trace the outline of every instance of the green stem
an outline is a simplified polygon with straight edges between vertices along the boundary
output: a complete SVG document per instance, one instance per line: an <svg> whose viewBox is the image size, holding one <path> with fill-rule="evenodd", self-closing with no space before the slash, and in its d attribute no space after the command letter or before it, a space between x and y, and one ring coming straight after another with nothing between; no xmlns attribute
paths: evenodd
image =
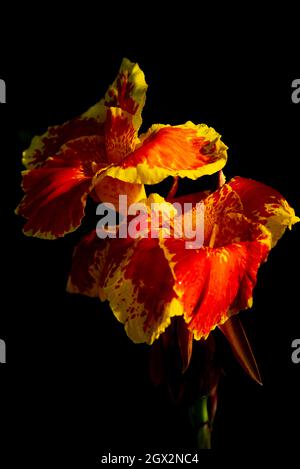
<svg viewBox="0 0 300 469"><path fill-rule="evenodd" d="M208 406L208 396L205 396L198 399L195 403L190 409L190 419L197 432L197 447L200 449L211 449L211 427L209 419Z"/></svg>

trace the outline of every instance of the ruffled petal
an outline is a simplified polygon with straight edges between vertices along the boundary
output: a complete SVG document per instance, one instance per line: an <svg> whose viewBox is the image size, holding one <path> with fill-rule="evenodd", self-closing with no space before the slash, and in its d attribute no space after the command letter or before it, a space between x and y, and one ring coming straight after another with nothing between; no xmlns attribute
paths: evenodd
<svg viewBox="0 0 300 469"><path fill-rule="evenodd" d="M83 136L102 135L104 134L104 123L106 119L106 109L104 105L104 100L102 99L79 117L72 119L61 125L49 127L47 131L43 135L34 137L28 149L23 152L22 164L28 169L31 169L42 166L44 164L48 157L53 156L58 153L62 145L72 140Z"/></svg>
<svg viewBox="0 0 300 469"><path fill-rule="evenodd" d="M228 222L231 218L235 229L240 231L241 242L229 244L223 247L205 247L195 250L187 250L184 240L165 239L163 243L166 256L169 260L176 281L175 290L182 303L184 311L184 318L188 325L189 330L193 333L196 339L206 338L216 326L222 324L233 314L241 310L252 306L252 292L255 285L258 268L266 259L269 249L269 232L261 225L252 223L240 214L236 213L228 217Z"/></svg>
<svg viewBox="0 0 300 469"><path fill-rule="evenodd" d="M146 83L144 74L138 64L130 62L128 59L124 58L120 67L118 75L113 83L109 88L105 96L105 105L109 107L118 107L127 112L137 117L137 131L142 122L141 115L145 102L147 89L148 85Z"/></svg>
<svg viewBox="0 0 300 469"><path fill-rule="evenodd" d="M176 126L153 125L145 135L140 137L142 142L140 146L117 165L110 167L107 172L107 175L129 182L148 184L155 184L170 176L188 177L194 179L204 175L210 175L223 168L227 159L226 147L220 139L220 135L210 128L203 124L197 125L187 121L187 124Z"/></svg>
<svg viewBox="0 0 300 469"><path fill-rule="evenodd" d="M236 177L229 182L229 185L239 196L243 205L243 213L249 218L266 226L270 231L272 235L272 247L276 245L277 241L282 237L287 227L291 229L292 225L300 221L299 217L295 216L295 211L290 206L284 197L280 193L268 186L259 182L253 180L240 177Z"/></svg>
<svg viewBox="0 0 300 469"><path fill-rule="evenodd" d="M78 293L93 297L98 297L99 293L99 286L100 276L103 275L103 268L107 259L107 254L109 246L108 240L98 238L95 230L82 239L74 251L71 270L67 285L67 291L70 293Z"/></svg>
<svg viewBox="0 0 300 469"><path fill-rule="evenodd" d="M80 224L83 217L87 194L94 188L92 182L95 171L99 171L106 166L104 153L104 143L101 137L95 136L91 137L84 137L70 142L62 147L60 153L54 157L49 157L44 166L31 170L23 171L23 188L25 195L16 212L28 219L23 232L30 236L52 239L63 236L67 233L75 230Z"/></svg>
<svg viewBox="0 0 300 469"><path fill-rule="evenodd" d="M137 131L140 126L142 121L141 116L141 112L145 102L146 91L147 87L143 73L137 64L132 63L127 59L123 59L118 75L114 82L109 88L104 99L102 99L80 116L70 120L63 124L49 127L47 131L42 135L34 137L28 149L23 152L23 157L22 162L27 169L31 169L42 166L49 156L54 156L59 151L60 147L69 141L79 137L95 135L104 135L104 124L106 120L107 108L112 106L119 107L131 114L135 114L135 123Z"/></svg>
<svg viewBox="0 0 300 469"><path fill-rule="evenodd" d="M158 239L141 238L136 240L128 239L111 239L111 245L108 255L108 264L105 268L106 277L101 286L100 295L102 300L107 299L116 318L125 325L125 329L129 337L136 343L146 342L150 344L162 334L170 323L172 317L184 313L173 289L174 281L169 265L159 244Z"/></svg>

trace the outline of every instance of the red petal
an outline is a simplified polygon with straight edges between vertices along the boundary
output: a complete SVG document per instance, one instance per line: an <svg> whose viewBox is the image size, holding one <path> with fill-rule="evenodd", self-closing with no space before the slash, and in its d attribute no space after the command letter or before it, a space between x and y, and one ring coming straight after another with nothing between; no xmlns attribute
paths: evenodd
<svg viewBox="0 0 300 469"><path fill-rule="evenodd" d="M95 230L82 239L74 251L72 263L72 267L68 281L67 287L67 291L71 293L78 293L93 297L97 297L98 295L100 277L103 273L103 267L107 259L106 258L109 245L107 239L99 239L96 234Z"/></svg>
<svg viewBox="0 0 300 469"><path fill-rule="evenodd" d="M92 188L92 180L94 173L93 164L98 169L104 166L103 143L101 137L83 137L63 146L59 155L48 159L43 167L23 172L23 188L25 195L16 212L28 219L24 229L25 234L43 238L56 238L75 230L80 224L83 217L87 194Z"/></svg>
<svg viewBox="0 0 300 469"><path fill-rule="evenodd" d="M137 134L137 130L134 125L134 117L130 114L118 108L110 108L107 113L107 119L105 127L105 139L106 151L109 161L113 163L117 163L123 160L127 155L133 151L138 141Z"/></svg>
<svg viewBox="0 0 300 469"><path fill-rule="evenodd" d="M259 226L253 226L252 234L248 233L249 240L238 243L229 244L224 247L214 248L204 247L198 250L186 250L184 240L169 239L163 240L167 250L166 255L170 260L176 280L175 290L184 305L185 319L188 324L189 329L193 332L196 339L207 337L211 330L226 321L230 315L252 305L252 291L255 285L258 268L266 258L269 248L265 241L265 233L260 231ZM240 214L236 216L243 217Z"/></svg>
<svg viewBox="0 0 300 469"><path fill-rule="evenodd" d="M176 299L176 295L173 289L174 280L167 261L157 239L145 239L136 240L118 239L111 239L108 263L105 267L106 277L103 282L101 298L109 301L113 312L119 321L125 324L125 329L129 337L136 343L145 342L152 344L166 328L170 323L172 316L182 314L182 310Z"/></svg>
<svg viewBox="0 0 300 469"><path fill-rule="evenodd" d="M99 136L104 134L104 124L106 117L106 111L102 100L81 116L73 119L61 125L49 127L47 131L43 135L34 137L29 148L23 152L23 159L22 161L26 168L31 169L38 167L44 164L48 157L54 156L60 149L62 145L74 139L85 136L90 136L95 135Z"/></svg>
<svg viewBox="0 0 300 469"><path fill-rule="evenodd" d="M284 233L284 232L287 227L291 228L292 225L300 220L295 214L294 210L290 207L288 203L280 193L266 185L256 181L239 177L235 177L228 184L239 196L243 205L243 213L249 218L266 226L270 231L272 235L272 246L274 246Z"/></svg>

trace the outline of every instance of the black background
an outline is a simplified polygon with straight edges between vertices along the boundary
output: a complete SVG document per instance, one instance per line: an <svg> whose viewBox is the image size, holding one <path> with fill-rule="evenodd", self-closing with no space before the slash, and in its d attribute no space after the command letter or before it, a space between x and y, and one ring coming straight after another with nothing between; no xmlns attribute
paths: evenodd
<svg viewBox="0 0 300 469"><path fill-rule="evenodd" d="M282 193L299 214L299 126L300 106L291 102L291 82L300 75L299 59L294 52L294 41L285 37L285 43L277 30L265 30L265 23L251 24L246 31L240 22L229 41L227 28L219 29L212 13L209 17L211 30L204 34L205 15L181 20L169 32L164 27L172 22L172 17L137 28L135 22L113 23L115 12L102 18L98 17L83 30L81 22L65 35L65 22L58 17L42 37L43 24L40 20L32 29L33 37L30 41L24 27L9 50L3 42L0 75L7 82L7 105L0 105L1 124L2 260L2 304L0 320L0 337L7 343L7 365L0 365L0 375L6 439L18 441L9 458L41 455L41 460L63 458L95 462L106 450L135 455L144 449L164 451L192 447L186 423L161 391L152 387L148 379L146 346L131 344L122 327L99 301L66 294L65 289L73 247L94 220L85 222L78 232L54 242L24 237L21 232L23 221L12 213L22 194L20 189L21 151L28 146L31 135L42 133L48 125L58 124L81 113L101 98L112 81L124 56L140 64L149 85L142 131L154 123L180 124L188 120L207 123L220 132L229 148L229 160L225 171L228 178L237 175L254 178L272 186ZM220 399L213 439L215 449L258 449L295 448L299 438L300 406L300 366L291 362L291 341L300 336L299 294L299 225L291 232L287 232L260 271L253 310L241 313L261 369L264 386L255 385L235 363L225 343L223 350L227 373L220 384ZM11 39L18 29L6 33ZM2 453L10 447L3 443Z"/></svg>

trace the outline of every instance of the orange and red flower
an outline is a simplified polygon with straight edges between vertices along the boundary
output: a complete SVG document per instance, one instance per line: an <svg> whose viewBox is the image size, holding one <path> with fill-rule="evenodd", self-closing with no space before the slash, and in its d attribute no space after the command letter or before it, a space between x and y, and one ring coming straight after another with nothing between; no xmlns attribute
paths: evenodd
<svg viewBox="0 0 300 469"><path fill-rule="evenodd" d="M25 234L43 238L56 238L74 230L81 224L88 194L98 201L117 203L119 194L127 194L129 203L145 198L144 185L158 183L168 176L188 177L195 179L204 174L211 174L223 168L227 160L226 146L221 142L219 134L204 124L196 125L191 122L173 127L168 125L154 125L145 134L138 136L138 132L142 122L141 114L145 101L147 86L144 76L138 65L124 59L121 65L117 78L109 88L104 98L79 117L59 126L50 127L46 133L33 139L29 149L23 153L23 162L27 169L23 173L23 188L25 195L16 212L27 219L24 229Z"/></svg>
<svg viewBox="0 0 300 469"><path fill-rule="evenodd" d="M204 245L196 249L187 249L185 236L167 238L163 236L163 219L155 239L145 235L134 238L99 239L95 231L84 238L75 250L67 290L72 293L80 293L109 301L113 314L124 324L128 336L135 342L152 344L168 327L174 316L181 316L188 331L197 339L206 338L215 327L221 326L233 315L251 306L258 270L287 227L291 228L299 219L284 198L272 188L253 180L236 177L213 193L200 193L171 200L179 204L204 202ZM44 135L34 138L29 149L24 152L23 161L27 169L23 174L23 187L25 194L17 212L28 219L24 229L26 234L44 238L56 238L76 229L80 225L88 194L97 201L117 203L119 194L128 195L128 203L140 201L148 211L151 200L169 205L156 193L146 199L144 185L158 183L168 176L196 179L203 175L209 175L221 170L227 161L226 147L216 132L204 124L196 125L190 122L179 126L154 125L143 135L138 135L147 86L139 66L124 59L117 77L102 100L79 117L60 126L50 127Z"/></svg>
<svg viewBox="0 0 300 469"><path fill-rule="evenodd" d="M153 343L170 323L173 316L183 316L186 326L193 334L195 339L206 338L215 327L223 324L231 315L252 306L252 295L260 265L265 262L270 250L282 235L286 227L290 227L299 220L295 215L294 211L280 194L267 186L252 180L237 177L217 190L203 198L203 193L193 195L194 204L201 199L204 203L204 245L198 249L186 249L185 238L166 238L162 235L155 239L148 237L102 240L98 239L95 233L87 237L75 252L73 260L73 265L68 284L68 291L99 296L103 300L108 300L117 319L124 323L127 334L135 342ZM191 196L173 199L181 204L191 200ZM86 290L86 278L90 278L93 289ZM157 201L162 200L158 195L152 195L147 199ZM81 252L88 243L88 257Z"/></svg>

